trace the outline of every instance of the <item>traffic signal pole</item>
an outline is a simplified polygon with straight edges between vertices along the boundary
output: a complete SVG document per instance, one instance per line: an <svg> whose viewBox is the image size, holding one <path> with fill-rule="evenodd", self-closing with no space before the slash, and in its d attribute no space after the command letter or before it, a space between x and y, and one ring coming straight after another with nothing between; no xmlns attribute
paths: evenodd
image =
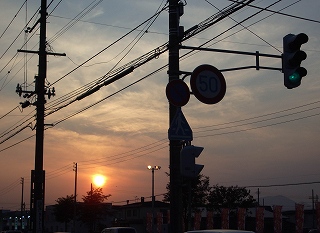
<svg viewBox="0 0 320 233"><path fill-rule="evenodd" d="M181 197L182 193L181 185L180 164L180 153L182 146L180 140L170 140L170 146L169 144L170 152L170 217L170 233L182 233L182 201ZM169 82L173 80L179 80L179 16L179 0L169 0L169 65L168 74L169 78ZM177 111L177 107L169 103L169 126L170 126Z"/></svg>

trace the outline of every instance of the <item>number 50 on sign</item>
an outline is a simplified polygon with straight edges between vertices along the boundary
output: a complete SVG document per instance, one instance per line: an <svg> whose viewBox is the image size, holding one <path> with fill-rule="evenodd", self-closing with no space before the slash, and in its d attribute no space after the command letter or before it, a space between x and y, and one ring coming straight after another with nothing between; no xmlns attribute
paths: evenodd
<svg viewBox="0 0 320 233"><path fill-rule="evenodd" d="M204 64L199 66L195 68L191 75L190 84L192 92L197 99L202 102L206 104L213 104L217 103L222 100L226 92L226 83L223 75L218 69L213 66Z"/></svg>

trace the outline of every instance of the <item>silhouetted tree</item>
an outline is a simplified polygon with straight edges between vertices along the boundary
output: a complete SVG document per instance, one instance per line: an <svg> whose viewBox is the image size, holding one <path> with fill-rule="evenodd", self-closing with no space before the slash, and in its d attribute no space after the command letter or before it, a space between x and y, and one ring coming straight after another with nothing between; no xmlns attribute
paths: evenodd
<svg viewBox="0 0 320 233"><path fill-rule="evenodd" d="M188 213L190 219L190 212L188 212L188 208L189 207L192 213L193 212L197 211L197 207L206 207L210 210L214 209L220 211L221 211L221 208L230 208L232 214L232 209L236 209L240 207L246 208L255 207L256 201L247 189L242 187L234 186L226 187L217 185L210 187L209 177L199 174L196 178L192 179L183 178L182 185L183 216L186 229L188 229L187 222L188 224ZM170 182L166 185L167 192L164 196L163 201L170 202ZM189 192L191 195L191 201L188 196ZM191 187L191 193L189 191ZM171 175L167 173L168 176Z"/></svg>
<svg viewBox="0 0 320 233"><path fill-rule="evenodd" d="M233 186L227 187L216 185L214 186L213 186L208 197L208 208L211 209L221 210L221 208L225 208L234 209L241 207L244 208L254 207L256 202L256 201L250 193L250 191L243 187Z"/></svg>
<svg viewBox="0 0 320 233"><path fill-rule="evenodd" d="M63 231L67 232L68 230L68 223L73 219L74 211L74 195L68 195L65 197L61 197L56 200L57 204L54 207L54 214L57 221L65 224L65 230Z"/></svg>
<svg viewBox="0 0 320 233"><path fill-rule="evenodd" d="M83 199L83 203L80 209L81 210L81 214L80 218L83 222L88 224L90 228L90 230L92 233L95 229L96 222L100 220L103 215L106 214L106 210L103 205L103 202L108 199L111 195L104 195L101 187L96 189L93 188L92 190L88 191L86 196L83 196L82 201Z"/></svg>
<svg viewBox="0 0 320 233"><path fill-rule="evenodd" d="M183 178L182 185L182 196L183 212L183 216L185 227L185 229L188 229L187 223L191 221L188 221L188 214L189 212L189 217L190 219L190 214L189 209L192 213L193 212L197 211L197 207L205 207L208 203L208 196L210 192L211 188L210 187L209 177L199 174L197 177L192 179L188 178ZM163 201L169 202L170 200L170 182L166 185L167 192L164 196Z"/></svg>

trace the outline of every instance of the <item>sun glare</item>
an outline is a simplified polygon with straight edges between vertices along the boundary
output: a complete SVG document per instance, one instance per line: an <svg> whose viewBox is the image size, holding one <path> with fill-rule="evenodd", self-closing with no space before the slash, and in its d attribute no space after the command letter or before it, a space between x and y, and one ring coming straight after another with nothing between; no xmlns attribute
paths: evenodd
<svg viewBox="0 0 320 233"><path fill-rule="evenodd" d="M96 175L94 175L93 178L93 182L97 187L101 187L105 184L106 180L106 177L102 175L98 174Z"/></svg>

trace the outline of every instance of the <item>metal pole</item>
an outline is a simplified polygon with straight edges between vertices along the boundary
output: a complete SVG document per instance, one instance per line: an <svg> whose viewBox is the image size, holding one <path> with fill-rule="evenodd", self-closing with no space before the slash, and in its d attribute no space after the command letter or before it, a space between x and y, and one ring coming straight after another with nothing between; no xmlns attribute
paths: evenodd
<svg viewBox="0 0 320 233"><path fill-rule="evenodd" d="M152 229L151 227L153 233L154 233L154 204L155 200L154 193L154 170L156 169L152 168L152 223L151 221L152 225Z"/></svg>
<svg viewBox="0 0 320 233"><path fill-rule="evenodd" d="M181 144L179 140L170 140L170 194L170 233L182 233L182 203L181 196L182 192L181 187L180 162L180 156ZM179 9L178 0L169 0L169 65L168 73L169 77L169 82L173 80L179 79L179 13ZM170 126L177 110L177 107L169 103L169 122Z"/></svg>
<svg viewBox="0 0 320 233"><path fill-rule="evenodd" d="M78 173L77 167L77 163L74 163L75 179L74 195L74 209L73 224L73 232L76 233L76 212L77 196L77 171Z"/></svg>
<svg viewBox="0 0 320 233"><path fill-rule="evenodd" d="M23 227L24 222L24 218L23 214L24 210L24 179L25 178L21 177L21 182L22 188L21 192L22 190L21 197L21 231L24 230L24 225Z"/></svg>
<svg viewBox="0 0 320 233"><path fill-rule="evenodd" d="M37 111L36 116L37 125L36 128L36 138L35 159L34 182L34 193L33 214L33 218L32 229L33 233L43 233L44 194L44 181L45 177L43 167L43 155L44 133L44 115L45 93L45 82L47 74L47 65L46 42L46 20L47 14L46 10L47 6L47 0L41 0L40 17L40 28L39 57L39 62L38 75L36 78L36 87L35 91L37 95L36 108Z"/></svg>
<svg viewBox="0 0 320 233"><path fill-rule="evenodd" d="M312 224L313 230L315 227L315 208L314 195L314 191L312 188Z"/></svg>

